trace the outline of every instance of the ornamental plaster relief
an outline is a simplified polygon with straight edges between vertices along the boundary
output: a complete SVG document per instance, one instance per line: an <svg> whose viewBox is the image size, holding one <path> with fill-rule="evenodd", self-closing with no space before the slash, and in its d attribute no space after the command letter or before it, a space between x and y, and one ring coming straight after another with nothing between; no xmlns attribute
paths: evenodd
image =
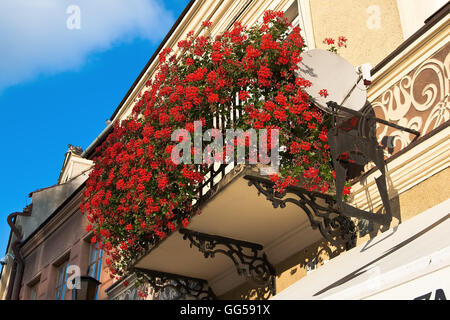
<svg viewBox="0 0 450 320"><path fill-rule="evenodd" d="M419 131L423 136L450 119L450 105L449 101L450 83L450 44L448 44L430 58L426 60L413 70L404 76L372 102L372 107L377 117L385 119L399 125L408 127ZM377 124L377 136L380 143L387 147L385 154L388 157L396 153L410 144L415 136L406 132L381 124Z"/></svg>

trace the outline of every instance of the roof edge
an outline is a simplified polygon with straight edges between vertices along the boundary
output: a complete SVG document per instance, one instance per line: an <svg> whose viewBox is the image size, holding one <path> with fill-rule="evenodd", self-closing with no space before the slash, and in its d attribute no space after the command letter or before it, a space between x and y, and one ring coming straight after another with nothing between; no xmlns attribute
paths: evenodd
<svg viewBox="0 0 450 320"><path fill-rule="evenodd" d="M133 91L157 56L168 40L172 35L183 19L196 0L191 0L187 5L164 38L147 63L122 100L119 105L113 113L110 118L111 122L115 117Z"/></svg>

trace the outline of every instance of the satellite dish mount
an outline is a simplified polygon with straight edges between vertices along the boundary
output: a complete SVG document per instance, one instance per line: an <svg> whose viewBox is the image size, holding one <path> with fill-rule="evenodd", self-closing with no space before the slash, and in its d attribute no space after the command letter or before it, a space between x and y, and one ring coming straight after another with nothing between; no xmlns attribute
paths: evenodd
<svg viewBox="0 0 450 320"><path fill-rule="evenodd" d="M332 156L333 165L336 173L336 201L339 212L345 216L368 220L381 225L389 225L392 219L392 214L388 196L383 148L378 143L376 136L376 122L380 123L420 136L420 132L387 121L361 111L368 105L366 87L371 82L370 65L366 64L356 68L343 58L326 50L315 49L302 53L302 61L299 66L299 76L310 81L312 85L305 89L315 104L324 111L332 115L332 126L328 133L328 140ZM343 161L342 155L347 153L352 162L362 165L373 162L381 174L375 181L385 210L385 214L378 214L357 208L343 201L343 191L347 175L348 168ZM317 93L322 89L327 89L329 96L324 98Z"/></svg>

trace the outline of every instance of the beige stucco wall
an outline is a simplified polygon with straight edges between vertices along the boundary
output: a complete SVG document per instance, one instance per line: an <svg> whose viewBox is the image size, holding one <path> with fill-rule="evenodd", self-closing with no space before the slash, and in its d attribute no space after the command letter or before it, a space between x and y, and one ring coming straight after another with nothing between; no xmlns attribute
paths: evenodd
<svg viewBox="0 0 450 320"><path fill-rule="evenodd" d="M424 25L424 21L432 15L433 13L446 4L447 0L397 0L402 27L404 36L406 38L410 36L421 27Z"/></svg>
<svg viewBox="0 0 450 320"><path fill-rule="evenodd" d="M378 63L404 41L397 4L396 0L342 0L338 1L322 0L310 0L310 6L316 47L321 48L328 48L322 42L324 38L329 37L337 38L339 36L345 36L348 40L348 47L340 49L339 54L348 60L354 65L360 65L364 63L371 63L373 67Z"/></svg>
<svg viewBox="0 0 450 320"><path fill-rule="evenodd" d="M425 181L399 196L399 200L401 211L401 221L403 222L428 209L446 200L450 197L450 168L447 168Z"/></svg>

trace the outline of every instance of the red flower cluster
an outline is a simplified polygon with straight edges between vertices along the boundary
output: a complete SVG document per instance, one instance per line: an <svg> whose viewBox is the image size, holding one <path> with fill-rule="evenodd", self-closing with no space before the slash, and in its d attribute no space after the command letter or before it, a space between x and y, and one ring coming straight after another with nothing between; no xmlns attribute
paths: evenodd
<svg viewBox="0 0 450 320"><path fill-rule="evenodd" d="M338 41L338 47L347 47L347 39L343 36L339 36Z"/></svg>
<svg viewBox="0 0 450 320"><path fill-rule="evenodd" d="M324 97L325 98L329 95L326 89L322 89L319 91L319 95Z"/></svg>
<svg viewBox="0 0 450 320"><path fill-rule="evenodd" d="M202 26L205 27L209 27L213 24L212 23L211 21L204 21L203 23L202 21Z"/></svg>
<svg viewBox="0 0 450 320"><path fill-rule="evenodd" d="M327 50L335 53L337 53L337 48L345 47L347 47L347 39L343 36L339 36L337 42L337 47L335 45L336 42L335 39L331 38L325 38L323 41L323 43L331 47Z"/></svg>
<svg viewBox="0 0 450 320"><path fill-rule="evenodd" d="M207 166L198 166L187 164L176 164L170 159L176 143L170 139L175 129L185 128L190 132L194 131L193 121L201 120L204 125L211 123L214 115L228 117L231 107L243 113L234 123L235 128L279 130L280 146L285 146L281 153L280 175L271 177L279 191L300 182L306 187L326 192L333 178L327 142L327 122L324 114L310 103L310 99L303 89L311 85L308 81L295 77L304 44L298 28L291 29L282 12L267 11L264 16L264 24L248 29L237 23L228 31L214 39L206 36L195 37L191 31L185 40L178 42L182 54L177 56L169 49L162 50L159 57L160 65L156 75L135 104L131 116L120 123L116 123L113 131L96 151L95 165L87 182L81 209L87 216L91 224L86 230L94 230L93 242L98 242L108 256L107 263L113 277L122 277L131 261L148 247L159 242L179 227L188 227L189 219L198 212L191 204L199 198L196 190L207 171ZM272 142L267 134L263 139L265 146L270 148ZM210 22L203 22L204 27L212 26ZM190 156L199 151L192 149Z"/></svg>

